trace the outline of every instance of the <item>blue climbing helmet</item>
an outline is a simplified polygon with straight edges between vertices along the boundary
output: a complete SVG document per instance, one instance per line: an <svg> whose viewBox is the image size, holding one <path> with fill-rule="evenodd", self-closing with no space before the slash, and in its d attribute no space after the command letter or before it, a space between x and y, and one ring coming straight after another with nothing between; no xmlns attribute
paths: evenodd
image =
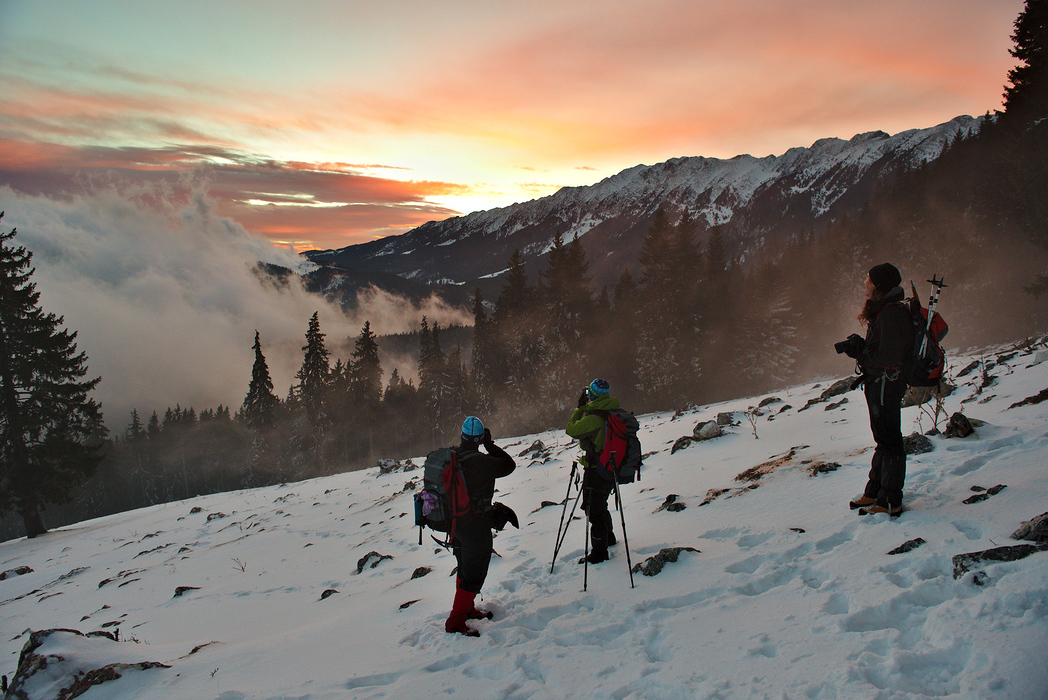
<svg viewBox="0 0 1048 700"><path fill-rule="evenodd" d="M595 378L589 385L586 390L591 401L610 393L610 385L604 378Z"/></svg>
<svg viewBox="0 0 1048 700"><path fill-rule="evenodd" d="M463 441L467 442L478 443L482 442L485 429L485 427L480 419L473 416L468 416L465 420L462 426L461 437Z"/></svg>

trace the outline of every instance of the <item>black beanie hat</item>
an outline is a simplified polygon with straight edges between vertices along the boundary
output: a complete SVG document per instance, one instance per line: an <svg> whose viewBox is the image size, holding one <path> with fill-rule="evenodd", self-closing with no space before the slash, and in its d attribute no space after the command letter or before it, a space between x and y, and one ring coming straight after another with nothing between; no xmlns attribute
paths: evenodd
<svg viewBox="0 0 1048 700"><path fill-rule="evenodd" d="M893 265L889 263L884 263L875 266L869 270L869 278L876 288L884 292L888 292L901 284L902 280L899 270Z"/></svg>

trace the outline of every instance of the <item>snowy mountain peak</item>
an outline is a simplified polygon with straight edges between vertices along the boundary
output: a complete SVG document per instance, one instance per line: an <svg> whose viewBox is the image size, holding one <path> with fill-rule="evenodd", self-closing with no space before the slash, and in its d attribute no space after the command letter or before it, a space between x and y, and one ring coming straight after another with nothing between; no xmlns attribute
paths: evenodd
<svg viewBox="0 0 1048 700"><path fill-rule="evenodd" d="M554 236L581 238L591 260L601 260L594 273L598 284L616 280L625 261L634 260L648 223L658 208L663 206L676 218L686 213L704 229L739 222L737 229L727 231L728 252L742 254L763 238L773 243L815 225L821 219L852 211L868 199L878 183L937 158L951 141L978 131L983 119L963 116L932 128L905 131L892 136L880 130L859 134L850 139L824 138L807 147L793 148L778 156L740 155L727 160L697 156L676 158L654 165L636 165L586 187L565 187L552 195L532 201L428 223L401 235L333 251L309 253L316 262L332 262L359 270L388 272L419 281L453 280L464 284L502 271L515 248L521 250L527 262L536 265Z"/></svg>

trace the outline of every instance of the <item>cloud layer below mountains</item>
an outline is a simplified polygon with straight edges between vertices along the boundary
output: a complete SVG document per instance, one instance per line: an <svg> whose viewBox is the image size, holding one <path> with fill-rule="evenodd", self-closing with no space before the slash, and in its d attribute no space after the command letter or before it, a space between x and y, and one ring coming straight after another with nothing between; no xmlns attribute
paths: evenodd
<svg viewBox="0 0 1048 700"><path fill-rule="evenodd" d="M281 288L261 282L253 270L259 261L300 269L301 258L247 232L240 224L216 214L214 202L201 190L189 187L180 192L158 187L132 189L110 186L85 194L61 199L24 195L0 186L0 210L7 211L0 225L5 232L17 227L16 243L32 251L36 282L44 310L65 317L65 327L78 332L78 347L88 354L90 375L103 377L97 391L111 432L122 432L135 408L144 421L152 411L180 405L201 410L221 404L238 408L250 382L254 333L258 329L277 393L283 398L300 364L309 316L318 311L329 349L357 335L366 320L378 334L414 330L423 314L443 325L466 320L461 313L434 302L423 309L384 294L367 294L354 318L295 284Z"/></svg>

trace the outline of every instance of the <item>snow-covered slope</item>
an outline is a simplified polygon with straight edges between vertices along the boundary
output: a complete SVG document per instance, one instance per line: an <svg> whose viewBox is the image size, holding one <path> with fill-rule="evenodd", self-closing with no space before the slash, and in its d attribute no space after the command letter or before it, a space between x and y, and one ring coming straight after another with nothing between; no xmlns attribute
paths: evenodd
<svg viewBox="0 0 1048 700"><path fill-rule="evenodd" d="M956 370L980 360L945 406L984 423L968 438L931 437L934 451L909 458L905 512L900 518L859 517L846 506L864 484L871 442L864 402L857 391L803 408L831 382L778 392L751 425L743 412L769 396L708 406L691 413L642 416L642 437L648 455L642 481L622 488L631 557L635 565L669 547L692 547L654 577L637 573L631 587L618 512L614 513L620 541L610 561L589 568L585 593L581 557L585 522L574 520L554 572L549 568L559 521L565 491L574 448L562 432L499 440L518 460L518 470L500 483L497 498L517 510L522 529L501 532L480 605L495 612L476 640L443 633L453 591L453 558L412 527L412 497L420 471L383 473L375 469L271 488L215 495L81 523L36 539L0 543L0 573L29 567L0 581L0 660L9 678L32 629L119 630L120 641L52 634L37 653L59 655L29 681L32 699L68 681L68 674L117 662L161 662L164 666L132 668L79 697L90 699L461 698L1048 698L1044 645L1048 637L1048 551L1013 562L986 564L955 579L953 555L1020 543L1009 538L1021 523L1045 512L1048 454L1043 405L1012 406L1048 387L1044 345L1031 350L988 352L955 360ZM720 412L734 412L737 423L724 436L671 452L674 442ZM904 410L904 433L932 427L918 408ZM924 543L902 554L890 552L919 537ZM967 504L970 497L1000 485L993 496ZM684 509L659 508L672 496Z"/></svg>
<svg viewBox="0 0 1048 700"><path fill-rule="evenodd" d="M569 241L575 234L584 240L599 283L614 283L623 266L633 260L651 216L662 205L676 217L686 213L703 229L735 221L746 237L728 241L730 252L740 257L753 252L763 236L780 236L806 229L822 216L856 209L869 199L877 183L939 157L948 143L978 131L983 119L963 116L935 127L898 133L870 132L845 140L826 137L805 148L794 148L779 156L756 157L744 154L728 160L700 157L677 158L651 166L637 165L591 186L565 188L552 195L524 203L428 223L404 234L337 250L308 253L315 262L333 262L358 270L394 273L410 279L464 283L502 271L514 250L519 249L525 261L537 265L555 234ZM612 264L603 259L608 255L621 257Z"/></svg>

